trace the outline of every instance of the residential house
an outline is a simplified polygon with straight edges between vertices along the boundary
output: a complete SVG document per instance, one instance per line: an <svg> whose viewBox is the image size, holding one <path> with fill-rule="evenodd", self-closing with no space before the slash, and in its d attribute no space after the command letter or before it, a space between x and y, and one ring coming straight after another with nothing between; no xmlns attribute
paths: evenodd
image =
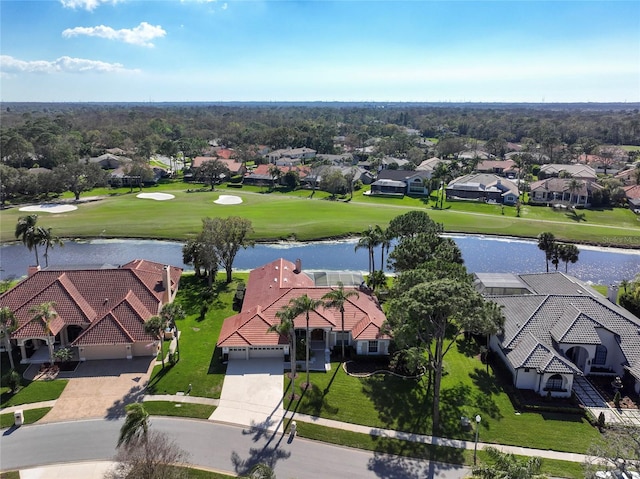
<svg viewBox="0 0 640 479"><path fill-rule="evenodd" d="M235 159L228 158L200 156L193 159L191 167L195 169L202 166L205 162L210 161L217 160L226 166L232 176L245 174L246 168L242 162Z"/></svg>
<svg viewBox="0 0 640 479"><path fill-rule="evenodd" d="M176 267L144 260L135 260L119 267L110 266L57 269L52 267L41 270L36 267L30 268L28 277L0 296L0 306L11 308L18 320L18 327L11 335L11 340L21 349L21 363L43 363L49 361L48 346L49 337L41 320L35 317L31 309L47 302L54 302L53 309L58 315L49 326L55 339L54 347L71 347L79 360L131 358L137 356L156 356L159 343L156 338L145 331L145 322L153 316L159 314L164 304L172 302L176 295L182 270Z"/></svg>
<svg viewBox="0 0 640 479"><path fill-rule="evenodd" d="M132 159L122 156L117 156L114 154L106 153L97 157L85 158L79 160L79 162L83 164L88 163L94 163L99 165L103 169L115 169L132 163Z"/></svg>
<svg viewBox="0 0 640 479"><path fill-rule="evenodd" d="M401 169L405 167L410 163L409 160L387 156L384 156L381 161L381 169Z"/></svg>
<svg viewBox="0 0 640 479"><path fill-rule="evenodd" d="M518 169L514 160L509 159L505 160L485 160L478 163L475 169L476 172L481 173L490 173L506 177L515 178L518 172Z"/></svg>
<svg viewBox="0 0 640 479"><path fill-rule="evenodd" d="M460 152L457 156L457 160L473 160L477 159L482 160L487 160L493 158L493 155L485 151L476 149L474 150L467 150Z"/></svg>
<svg viewBox="0 0 640 479"><path fill-rule="evenodd" d="M385 190L390 193L389 187L399 191L400 186L399 182L403 183L403 188L402 193L409 196L429 196L429 181L431 177L430 172L423 170L395 170L385 169L380 171L375 182L371 183L371 194L373 195L385 193Z"/></svg>
<svg viewBox="0 0 640 479"><path fill-rule="evenodd" d="M275 150L268 153L267 157L270 163L280 166L290 166L300 164L306 159L315 158L317 151L309 148L303 147L301 148L291 148Z"/></svg>
<svg viewBox="0 0 640 479"><path fill-rule="evenodd" d="M512 205L518 201L519 195L519 190L515 183L509 180L493 174L479 173L473 173L456 178L449 183L446 188L446 196L447 200L469 200Z"/></svg>
<svg viewBox="0 0 640 479"><path fill-rule="evenodd" d="M274 165L261 164L246 173L243 179L244 184L248 184L257 185L272 184L275 182L275 178L270 174L270 168ZM283 176L290 171L296 171L300 179L303 180L309 175L311 168L307 166L302 166L280 166L278 167L282 175Z"/></svg>
<svg viewBox="0 0 640 479"><path fill-rule="evenodd" d="M476 284L479 290L486 289L485 297L501 306L505 317L504 331L490 338L490 349L495 351L511 372L514 386L520 389L530 389L543 396L570 397L575 377L583 375L628 376L634 384L635 391L640 393L640 319L615 303L618 287L610 288L609 300L580 280L557 272L551 273L514 275L504 273L501 280L495 276L476 274ZM503 292L499 292L500 285L509 285Z"/></svg>
<svg viewBox="0 0 640 479"><path fill-rule="evenodd" d="M572 183L572 179L560 178L549 178L534 182L530 186L529 202L532 204L558 204L579 205L587 207L592 203L594 192L601 192L604 188L595 182L587 181L578 181L575 189L571 189Z"/></svg>
<svg viewBox="0 0 640 479"><path fill-rule="evenodd" d="M314 353L313 369L326 369L328 352L333 348L341 345L343 341L361 355L387 355L390 339L381 329L386 318L376 298L368 289L359 287L363 282L361 274L345 272L304 272L300 260L294 263L281 258L250 271L241 312L228 318L223 323L217 345L222 349L223 359L243 359L272 357L285 359L290 354L288 338L267 330L281 321L275 314L288 305L292 299L305 295L316 300L320 299L340 282L348 289L356 290L359 295L350 297L344 304L344 328L343 330L340 311L322 306L309 313L310 346ZM302 314L294 319L296 338L304 338L306 334L306 315Z"/></svg>
<svg viewBox="0 0 640 479"><path fill-rule="evenodd" d="M425 171L429 173L429 178L431 178L438 165L442 163L443 164L448 165L451 160L441 159L437 157L433 157L426 160L424 160L416 167L416 171Z"/></svg>
<svg viewBox="0 0 640 479"><path fill-rule="evenodd" d="M625 169L619 172L615 176L615 178L622 182L625 185L633 185L637 184L640 179L640 165L638 166L633 166Z"/></svg>
<svg viewBox="0 0 640 479"><path fill-rule="evenodd" d="M563 174L569 177L588 182L596 181L597 177L596 171L591 167L587 165L577 164L572 164L568 165L562 164L546 164L541 166L538 176L539 179L543 179L563 176Z"/></svg>
<svg viewBox="0 0 640 479"><path fill-rule="evenodd" d="M623 187L625 193L625 197L630 208L636 213L640 213L640 185L631 185Z"/></svg>

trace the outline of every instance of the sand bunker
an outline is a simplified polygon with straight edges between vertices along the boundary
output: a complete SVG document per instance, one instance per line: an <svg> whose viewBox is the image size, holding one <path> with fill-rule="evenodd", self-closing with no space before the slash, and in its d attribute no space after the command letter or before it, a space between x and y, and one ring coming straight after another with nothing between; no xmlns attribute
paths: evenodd
<svg viewBox="0 0 640 479"><path fill-rule="evenodd" d="M232 195L220 195L218 199L213 202L217 204L227 205L231 205L238 204L242 203L242 199L240 197Z"/></svg>
<svg viewBox="0 0 640 479"><path fill-rule="evenodd" d="M135 196L138 198L146 199L150 199L160 201L164 201L174 199L175 197L174 195L165 193L141 193Z"/></svg>
<svg viewBox="0 0 640 479"><path fill-rule="evenodd" d="M31 212L37 212L58 213L62 213L77 210L77 206L66 204L52 203L43 204L32 206L21 207L18 211Z"/></svg>

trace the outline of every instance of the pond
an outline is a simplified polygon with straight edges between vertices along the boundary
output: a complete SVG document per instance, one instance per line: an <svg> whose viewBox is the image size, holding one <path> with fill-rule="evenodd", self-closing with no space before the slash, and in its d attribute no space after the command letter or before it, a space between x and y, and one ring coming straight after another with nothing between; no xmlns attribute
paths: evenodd
<svg viewBox="0 0 640 479"><path fill-rule="evenodd" d="M312 270L345 270L366 271L368 267L367 250L355 250L356 238L347 240L300 243L278 243L260 244L239 252L234 263L234 269L248 270L282 257L292 261L300 257L304 269ZM166 241L146 240L97 239L89 241L66 241L64 247L57 247L49 253L49 264L57 266L73 265L124 264L134 259L139 258L190 268L182 263L182 243ZM535 241L505 237L470 235L445 235L454 239L460 248L469 272L496 272L533 273L545 271L545 260ZM579 246L580 256L577 264L569 264L568 274L596 284L611 284L625 279L630 280L640 272L640 251L632 250ZM25 276L29 264L34 263L34 254L20 243L0 245L1 279ZM380 249L376 248L375 260L377 269L380 264ZM45 263L42 250L40 253L41 265ZM564 263L558 267L564 272Z"/></svg>

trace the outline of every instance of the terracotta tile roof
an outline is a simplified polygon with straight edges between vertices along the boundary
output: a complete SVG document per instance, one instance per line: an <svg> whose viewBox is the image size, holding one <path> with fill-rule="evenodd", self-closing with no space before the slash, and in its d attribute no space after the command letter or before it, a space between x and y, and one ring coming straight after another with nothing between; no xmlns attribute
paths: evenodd
<svg viewBox="0 0 640 479"><path fill-rule="evenodd" d="M296 267L294 263L281 258L251 271L248 280L242 312L226 319L223 325L217 346L273 345L282 344L283 339L276 334L265 332L271 325L279 323L276 313L288 305L292 299L305 295L317 300L333 289L329 287L316 287L313 279L302 271L298 273L294 272ZM379 334L386 317L375 297L360 290L357 297L351 297L345 302L344 310L345 331L353 331L357 327L358 339L385 339L389 337ZM341 314L337 310L321 306L309 313L309 328L330 328L335 331L341 331ZM294 319L296 329L306 329L306 315L302 314Z"/></svg>
<svg viewBox="0 0 640 479"><path fill-rule="evenodd" d="M167 298L163 280L165 265L144 260L135 260L119 268L63 270L49 269L40 271L28 277L13 288L0 296L0 306L8 306L18 318L18 329L12 334L13 338L43 337L43 330L40 321L33 321L32 308L46 302L53 301L61 324L55 323L56 327L75 325L85 328L111 314L122 323L134 340L148 340L148 335L144 332L143 323L151 316L158 313L160 306ZM171 266L168 271L170 287L174 293L177 289L182 269ZM126 302L129 313L122 309Z"/></svg>
<svg viewBox="0 0 640 479"><path fill-rule="evenodd" d="M622 187L625 192L625 197L628 199L640 199L640 185L632 185L628 186Z"/></svg>

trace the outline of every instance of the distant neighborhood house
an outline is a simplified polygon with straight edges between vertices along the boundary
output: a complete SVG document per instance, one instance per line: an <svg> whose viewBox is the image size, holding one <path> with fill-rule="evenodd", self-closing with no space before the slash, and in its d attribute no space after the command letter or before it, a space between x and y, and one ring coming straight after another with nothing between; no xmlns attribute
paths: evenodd
<svg viewBox="0 0 640 479"><path fill-rule="evenodd" d="M449 183L446 188L446 196L447 200L469 200L510 205L514 204L518 201L519 195L519 190L515 183L509 180L493 174L479 173L474 173L456 178Z"/></svg>
<svg viewBox="0 0 640 479"><path fill-rule="evenodd" d="M595 192L600 192L605 188L597 183L589 181L578 181L575 184L571 179L561 178L548 178L531 183L530 188L529 202L532 204L547 204L564 203L572 205L579 205L587 207L593 203L593 196Z"/></svg>

